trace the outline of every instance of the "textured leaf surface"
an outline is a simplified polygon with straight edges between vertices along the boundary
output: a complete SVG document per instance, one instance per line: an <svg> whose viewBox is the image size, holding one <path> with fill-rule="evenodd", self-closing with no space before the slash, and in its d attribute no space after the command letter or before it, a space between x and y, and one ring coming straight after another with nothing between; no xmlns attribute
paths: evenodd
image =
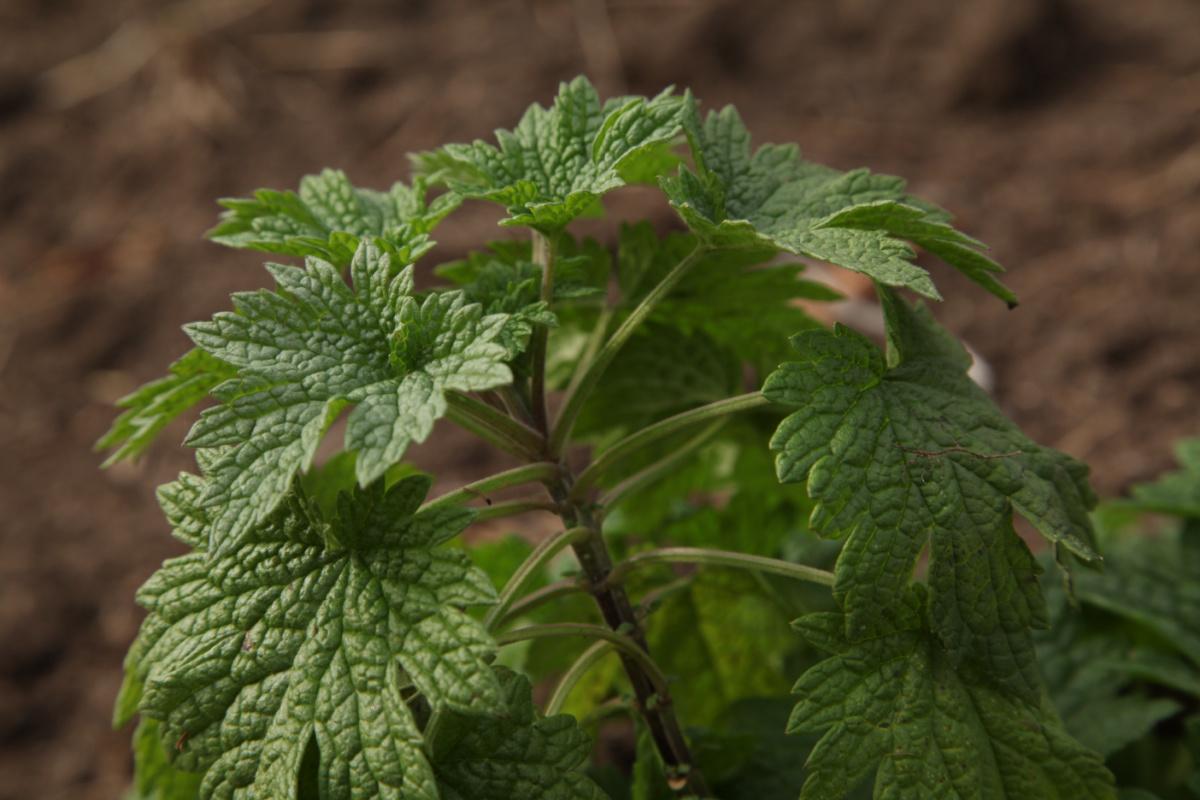
<svg viewBox="0 0 1200 800"><path fill-rule="evenodd" d="M717 247L786 251L829 262L867 275L888 286L904 286L932 299L941 299L927 272L911 262L915 255L909 241L930 251L1011 305L1017 298L993 276L1003 268L979 252L981 243L949 226L949 214L906 193L904 180L859 169L845 173L801 160L796 146L764 145L752 152L750 135L733 106L711 113L702 124L693 98L688 94L684 120L697 172L682 167L677 178L662 179L663 189L687 225L706 242Z"/></svg>
<svg viewBox="0 0 1200 800"><path fill-rule="evenodd" d="M803 361L785 364L765 382L766 397L799 410L782 422L771 442L781 482L807 482L809 494L818 502L810 524L824 536L849 537L837 563L835 591L847 611L847 634L853 642L889 632L923 547L928 543L932 625L955 663L974 656L1007 688L1035 704L1040 694L1029 626L1044 627L1048 620L1033 557L1011 526L1014 507L1048 538L1086 559L1095 557L1087 510L1096 503L1081 462L1027 440L966 374L970 356L922 309L913 309L887 289L881 293L890 331L887 357L864 336L844 327L801 334L792 341Z"/></svg>
<svg viewBox="0 0 1200 800"><path fill-rule="evenodd" d="M801 793L802 800L839 800L878 766L874 797L889 800L932 798L1011 800L1115 798L1112 778L1099 757L1072 739L1049 710L1040 710L995 687L992 681L969 667L956 667L921 618L922 592L910 591L899 601L906 614L889 634L849 643L841 614L813 614L793 623L798 633L813 645L835 654L803 674L793 690L800 698L789 723L789 733L823 733L806 764L811 773Z"/></svg>
<svg viewBox="0 0 1200 800"><path fill-rule="evenodd" d="M94 449L101 450L113 447L119 448L101 465L106 467L119 461L140 456L172 420L206 398L210 390L225 380L236 377L236 369L198 349L193 349L169 367L170 375L142 386L137 391L118 400L116 405L127 410L117 418L103 437L96 442Z"/></svg>
<svg viewBox="0 0 1200 800"><path fill-rule="evenodd" d="M134 784L130 797L134 800L197 800L202 776L177 770L168 763L166 748L159 734L159 723L151 719L141 719L134 734L133 743L135 762Z"/></svg>
<svg viewBox="0 0 1200 800"><path fill-rule="evenodd" d="M497 130L498 148L481 140L469 145L452 144L416 160L417 169L446 180L451 188L467 197L490 200L507 206L510 217L500 224L528 226L551 234L593 207L597 199L610 190L626 185L620 170L629 164L635 178L645 178L644 171L661 168L647 165L644 154L657 152L656 146L671 140L679 133L683 98L672 96L670 89L654 98L630 97L614 98L602 104L593 86L583 76L561 85L557 98L549 109L533 104L513 131Z"/></svg>
<svg viewBox="0 0 1200 800"><path fill-rule="evenodd" d="M209 559L202 546L190 555L170 560L139 592L138 601L150 611L125 663L130 677L118 707L128 709L135 698L140 713L159 722L159 735L175 768L205 773L201 797L244 800L294 796L305 748L314 737L321 758L317 776L323 798L437 798L432 769L422 751L420 731L399 690L411 683L436 708L506 713L505 695L488 663L495 650L489 635L460 608L494 601L494 587L461 550L439 547L469 524L475 513L463 508L446 508L415 514L432 481L417 475L385 491L381 482L340 499L339 518L326 525L306 501L295 495L220 558ZM196 497L204 480L190 475L165 493L176 500L167 509L186 540L196 540L194 529L209 524L203 510L187 503Z"/></svg>
<svg viewBox="0 0 1200 800"><path fill-rule="evenodd" d="M387 193L354 187L342 171L326 169L320 175L308 175L301 180L299 193L258 190L252 199L224 199L219 202L228 209L222 213L221 223L206 234L215 241L231 247L248 248L279 254L321 258L339 266L348 266L362 240L367 240L403 264L413 261L433 246L427 236L438 222L461 203L461 197L453 193L444 194L427 204L425 183L418 179L411 188L398 181Z"/></svg>
<svg viewBox="0 0 1200 800"><path fill-rule="evenodd" d="M578 770L591 753L592 741L571 716L563 714L542 718L532 700L532 690L528 679L503 668L495 668L508 712L503 718L447 710L439 719L430 747L443 800L491 800L495 798L527 798L531 800L605 800L606 796L598 786Z"/></svg>
<svg viewBox="0 0 1200 800"><path fill-rule="evenodd" d="M213 356L238 368L240 377L216 388L213 393L223 404L203 413L186 443L199 448L224 448L209 473L213 479L204 503L214 508L212 551L217 555L273 510L290 487L297 469L307 469L328 426L347 405L356 404L347 421L346 448L358 451L356 469L360 485L370 484L402 457L410 441L423 441L447 409L444 392L488 389L512 380L505 348L495 341L507 321L506 315L484 315L478 304L467 304L461 290L434 294L420 303L412 296L412 268L395 275L390 257L366 241L358 249L350 269L355 290L351 291L336 266L311 258L305 268L268 264L279 290L234 294L235 311L217 314L211 322L191 324L186 329L197 345Z"/></svg>

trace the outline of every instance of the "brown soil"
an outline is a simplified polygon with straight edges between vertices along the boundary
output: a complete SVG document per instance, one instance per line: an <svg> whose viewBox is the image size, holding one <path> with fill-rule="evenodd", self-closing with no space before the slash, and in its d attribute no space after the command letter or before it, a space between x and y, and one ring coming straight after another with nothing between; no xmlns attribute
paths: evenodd
<svg viewBox="0 0 1200 800"><path fill-rule="evenodd" d="M396 1L240 0L92 3L81 0L8 0L0 5L0 597L0 799L117 798L129 781L128 731L111 732L107 723L125 649L141 620L132 593L163 558L179 552L157 511L152 488L188 465L178 424L142 463L101 472L88 448L112 419L111 400L152 377L189 346L178 326L226 307L228 292L264 285L257 255L223 250L199 238L215 219L214 197L295 186L302 173L340 166L359 184L382 188L406 174L405 153L510 127L529 102L551 100L558 81L587 71L605 92L655 93L669 83L690 87L711 107L735 101L759 141L799 141L815 161L906 175L915 191L957 212L962 227L990 244L1025 304L1014 311L932 264L947 303L935 313L992 363L999 403L1035 438L1090 461L1098 490L1110 495L1171 465L1170 442L1195 431L1200 390L1200 284L1194 278L1200 234L1200 6L1190 0L831 0L825 3L619 0ZM470 242L502 234L487 209L470 209L441 228L442 256L456 256ZM422 448L423 458L461 480L489 456L458 438ZM627 203L671 225L666 204L636 191ZM89 60L50 70L90 51Z"/></svg>

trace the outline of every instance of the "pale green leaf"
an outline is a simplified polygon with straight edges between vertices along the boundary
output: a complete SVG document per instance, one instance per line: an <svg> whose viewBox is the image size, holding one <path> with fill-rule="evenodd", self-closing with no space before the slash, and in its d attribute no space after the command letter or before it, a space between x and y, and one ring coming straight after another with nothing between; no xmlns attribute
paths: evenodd
<svg viewBox="0 0 1200 800"><path fill-rule="evenodd" d="M433 247L428 236L437 223L461 203L461 197L453 193L444 194L427 203L426 183L419 179L410 187L397 181L387 193L354 187L340 170L327 169L318 175L308 175L301 180L299 193L259 190L252 199L224 199L219 202L228 209L222 213L220 223L206 234L212 240L231 247L254 249L278 254L320 258L339 266L349 265L361 241L366 240L401 263L410 263Z"/></svg>
<svg viewBox="0 0 1200 800"><path fill-rule="evenodd" d="M625 184L620 171L628 165L636 178L647 170L648 151L658 163L657 146L674 139L679 132L683 98L672 96L670 89L651 99L639 97L616 98L602 104L593 86L582 76L561 85L557 98L549 109L533 104L513 131L497 130L498 148L481 140L469 145L451 144L415 160L416 168L434 179L445 180L452 189L467 197L485 199L505 205L510 216L500 224L527 226L551 234L591 209L602 195Z"/></svg>
<svg viewBox="0 0 1200 800"><path fill-rule="evenodd" d="M314 736L320 763L318 778L323 798L437 798L433 772L422 750L421 732L399 691L410 684L436 709L506 713L505 697L488 663L496 650L488 634L461 608L493 602L496 593L485 575L470 567L465 552L440 546L468 525L475 512L455 506L415 514L432 480L421 475L404 479L386 492L381 483L341 498L338 518L325 524L303 498L295 495L214 560L202 548L167 563L139 592L137 600L150 611L126 662L133 681L144 686L137 710L158 723L173 768L205 774L200 797L245 800L295 796L301 761Z"/></svg>
<svg viewBox="0 0 1200 800"><path fill-rule="evenodd" d="M347 419L346 448L357 451L356 471L361 486L375 481L402 457L409 443L424 440L447 409L444 392L488 389L512 381L505 350L496 340L507 321L506 315L484 315L478 304L468 304L461 291L432 294L420 304L412 295L412 267L395 275L390 257L363 241L351 264L354 292L334 265L310 258L306 268L268 264L279 290L234 294L235 311L216 314L211 322L188 325L186 331L204 351L238 368L240 377L218 386L212 393L223 404L204 413L185 443L199 448L223 448L208 473L213 479L203 503L214 508L212 553L217 554L271 512L289 488L297 471L308 469L326 429L347 406L356 406Z"/></svg>

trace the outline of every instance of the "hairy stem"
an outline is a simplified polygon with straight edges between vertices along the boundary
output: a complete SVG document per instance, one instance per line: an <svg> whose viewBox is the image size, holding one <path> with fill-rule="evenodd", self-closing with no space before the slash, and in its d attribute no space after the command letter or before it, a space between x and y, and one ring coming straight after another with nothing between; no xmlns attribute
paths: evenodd
<svg viewBox="0 0 1200 800"><path fill-rule="evenodd" d="M570 440L571 432L584 403L611 362L636 329L709 249L697 244L697 248L682 261L645 297L587 366L586 370L572 391L567 391L550 440L550 452L554 458L561 458Z"/></svg>
<svg viewBox="0 0 1200 800"><path fill-rule="evenodd" d="M760 391L719 401L681 413L647 427L616 443L593 461L577 478L568 498L571 502L581 502L598 479L619 460L660 439L697 423L720 418L742 411L770 404Z"/></svg>
<svg viewBox="0 0 1200 800"><path fill-rule="evenodd" d="M548 336L548 327L539 324L534 327L530 343L532 362L531 393L531 409L533 426L540 434L548 435L548 411L545 380ZM532 254L533 262L542 268L541 298L549 307L552 303L555 278L556 256L556 239L536 231L532 231Z"/></svg>
<svg viewBox="0 0 1200 800"><path fill-rule="evenodd" d="M418 511L423 511L436 507L464 503L477 498L485 498L488 493L532 482L550 483L560 478L560 470L554 465L542 462L517 467L482 479L442 495L435 499L424 504Z"/></svg>
<svg viewBox="0 0 1200 800"><path fill-rule="evenodd" d="M495 637L496 644L502 647L509 644L534 639L570 636L578 636L601 640L614 647L625 656L631 658L640 665L650 679L659 698L669 695L668 679L646 651L634 640L628 636L601 626L578 623L557 623L547 625L533 626L501 634Z"/></svg>
<svg viewBox="0 0 1200 800"><path fill-rule="evenodd" d="M448 404L447 417L465 429L522 460L529 462L542 461L545 448L544 436L499 411L458 391L450 391L445 394Z"/></svg>
<svg viewBox="0 0 1200 800"><path fill-rule="evenodd" d="M490 608L483 620L483 625L490 633L497 629L515 600L537 576L542 569L559 553L568 546L587 537L590 533L587 528L577 527L554 534L541 542L510 578L498 597L496 604Z"/></svg>
<svg viewBox="0 0 1200 800"><path fill-rule="evenodd" d="M612 645L606 641L598 641L586 650L571 666L561 678L545 708L544 712L547 717L560 713L572 689L589 669L613 649Z"/></svg>
<svg viewBox="0 0 1200 800"><path fill-rule="evenodd" d="M609 584L620 584L636 569L649 565L685 563L731 567L768 573L833 587L835 577L833 573L804 565L765 557L720 550L699 548L664 548L640 553L631 556L614 566L608 577Z"/></svg>

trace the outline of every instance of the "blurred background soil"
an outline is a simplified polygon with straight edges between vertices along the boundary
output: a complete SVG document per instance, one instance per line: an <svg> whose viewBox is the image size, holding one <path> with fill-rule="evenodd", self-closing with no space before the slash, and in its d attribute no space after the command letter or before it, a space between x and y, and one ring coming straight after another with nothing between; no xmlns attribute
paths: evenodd
<svg viewBox="0 0 1200 800"><path fill-rule="evenodd" d="M759 141L799 141L809 158L845 169L863 166L908 177L912 190L956 212L962 228L989 243L1023 303L1016 311L931 263L946 302L934 313L991 363L997 401L1033 438L1091 462L1098 491L1109 496L1172 465L1170 442L1197 429L1200 392L1200 284L1195 279L1200 240L1200 5L1193 0L679 0L353 0L1 1L0 29L0 800L118 798L130 777L129 731L111 732L108 722L123 654L141 619L132 594L162 559L181 552L159 515L152 489L190 464L177 443L188 426L182 420L142 462L101 472L89 446L110 424L113 400L162 371L190 346L178 327L227 307L227 293L266 284L258 254L225 250L200 238L216 219L215 197L245 196L258 187L295 188L301 175L329 166L344 168L356 184L381 189L408 175L406 153L511 127L529 102L549 103L559 81L587 72L603 93L656 93L669 83L692 88L709 109L734 101ZM470 206L439 228L437 261L460 255L470 243L508 236L489 209ZM478 447L452 437L421 448L421 460L462 481L490 458ZM675 226L669 207L652 192L630 189L617 205ZM610 237L616 223L599 223L588 231Z"/></svg>

